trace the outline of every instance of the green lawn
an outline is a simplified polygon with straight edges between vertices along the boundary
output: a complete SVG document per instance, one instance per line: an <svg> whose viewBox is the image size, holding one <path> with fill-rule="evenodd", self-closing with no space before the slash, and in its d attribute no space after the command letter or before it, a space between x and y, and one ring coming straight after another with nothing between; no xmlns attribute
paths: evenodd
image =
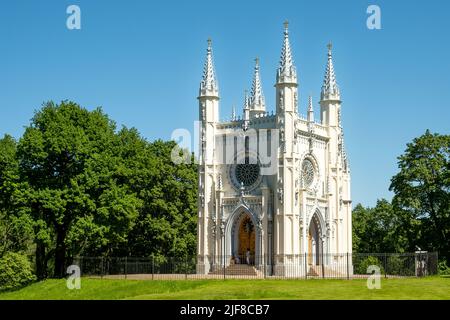
<svg viewBox="0 0 450 320"><path fill-rule="evenodd" d="M0 293L0 300L7 299L143 299L192 299L196 300L205 299L450 299L450 278L445 278L437 277L398 279L381 279L381 289L369 290L366 285L366 280L359 279L347 280L197 280L156 281L130 280L114 280L82 278L81 290L67 290L65 280L48 280L34 284L16 291Z"/></svg>

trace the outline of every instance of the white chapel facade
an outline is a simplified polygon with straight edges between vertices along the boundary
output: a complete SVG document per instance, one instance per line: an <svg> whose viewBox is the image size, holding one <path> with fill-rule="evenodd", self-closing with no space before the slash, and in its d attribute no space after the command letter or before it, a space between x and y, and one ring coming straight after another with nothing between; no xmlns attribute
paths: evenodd
<svg viewBox="0 0 450 320"><path fill-rule="evenodd" d="M256 58L251 92L245 94L242 116L237 117L234 109L230 121L219 121L219 89L213 63L211 41L208 41L207 55L198 97L200 126L199 143L199 172L197 273L209 274L222 266L237 263L249 263L271 275L298 276L307 272L307 265L325 265L331 268L335 264L345 263L352 251L352 226L349 166L344 146L343 129L341 123L341 97L334 70L331 48L329 44L325 75L320 94L320 116L315 111L311 96L307 106L299 106L299 81L290 46L288 25L286 21L280 63L276 72L275 83L276 96L275 113L268 114L260 77L260 64Z"/></svg>

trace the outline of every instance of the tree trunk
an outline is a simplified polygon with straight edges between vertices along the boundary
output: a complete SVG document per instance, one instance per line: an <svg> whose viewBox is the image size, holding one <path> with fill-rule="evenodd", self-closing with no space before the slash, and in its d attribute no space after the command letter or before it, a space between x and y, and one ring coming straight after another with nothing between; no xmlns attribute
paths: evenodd
<svg viewBox="0 0 450 320"><path fill-rule="evenodd" d="M65 270L66 264L66 251L65 238L66 234L64 230L59 229L57 232L56 238L55 259L54 272L54 276L58 278L63 278L66 274Z"/></svg>
<svg viewBox="0 0 450 320"><path fill-rule="evenodd" d="M43 279L47 278L47 262L44 244L40 241L37 241L36 244L36 275L39 280L43 280Z"/></svg>

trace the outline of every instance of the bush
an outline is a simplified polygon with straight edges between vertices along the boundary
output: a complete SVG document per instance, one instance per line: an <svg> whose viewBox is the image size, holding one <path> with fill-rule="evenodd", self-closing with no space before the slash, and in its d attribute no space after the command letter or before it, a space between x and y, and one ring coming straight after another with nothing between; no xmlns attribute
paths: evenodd
<svg viewBox="0 0 450 320"><path fill-rule="evenodd" d="M414 257L407 256L390 255L386 257L386 267L388 275L411 276L415 276L415 262Z"/></svg>
<svg viewBox="0 0 450 320"><path fill-rule="evenodd" d="M26 256L17 253L7 252L0 260L0 290L15 289L26 285L31 282L35 280L36 278L32 271L31 265L29 261Z"/></svg>
<svg viewBox="0 0 450 320"><path fill-rule="evenodd" d="M356 274L368 274L367 272L367 268L371 265L375 265L379 267L380 269L380 273L382 274L384 273L384 269L382 264L380 260L376 257L372 256L368 256L362 260L358 263L354 263L355 273Z"/></svg>
<svg viewBox="0 0 450 320"><path fill-rule="evenodd" d="M439 275L446 275L446 276L450 275L450 267L448 266L447 265L446 260L441 260L443 261L439 261L438 265L438 269Z"/></svg>

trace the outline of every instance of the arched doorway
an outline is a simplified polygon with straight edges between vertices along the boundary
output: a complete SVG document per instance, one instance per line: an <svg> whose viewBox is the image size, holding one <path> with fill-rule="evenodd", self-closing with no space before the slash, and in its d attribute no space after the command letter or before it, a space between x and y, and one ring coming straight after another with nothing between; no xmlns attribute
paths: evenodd
<svg viewBox="0 0 450 320"><path fill-rule="evenodd" d="M308 231L308 265L320 265L322 250L323 250L322 241L320 235L320 222L316 212L311 220Z"/></svg>
<svg viewBox="0 0 450 320"><path fill-rule="evenodd" d="M255 264L256 242L256 229L254 224L249 214L245 211L240 214L233 227L232 232L232 254L236 264Z"/></svg>

